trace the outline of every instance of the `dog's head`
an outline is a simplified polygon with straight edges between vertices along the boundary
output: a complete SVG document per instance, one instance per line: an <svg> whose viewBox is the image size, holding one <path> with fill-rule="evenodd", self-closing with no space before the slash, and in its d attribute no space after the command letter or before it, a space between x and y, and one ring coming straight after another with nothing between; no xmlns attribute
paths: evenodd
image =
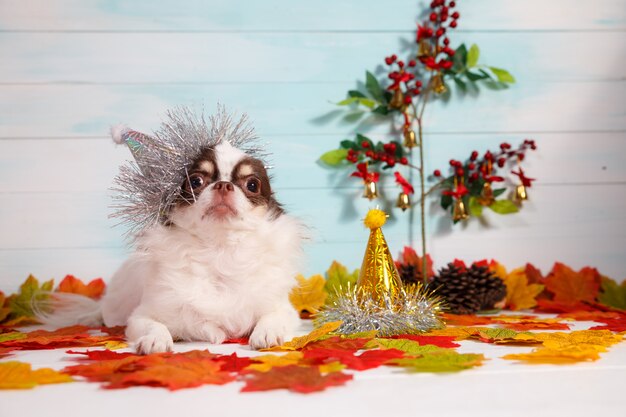
<svg viewBox="0 0 626 417"><path fill-rule="evenodd" d="M203 229L215 223L225 224L241 221L254 221L263 218L274 218L283 213L282 209L274 197L267 172L263 162L250 156L225 141L215 147L205 149L187 172L187 177L181 186L180 197L172 209L169 218L175 224L187 229Z"/></svg>

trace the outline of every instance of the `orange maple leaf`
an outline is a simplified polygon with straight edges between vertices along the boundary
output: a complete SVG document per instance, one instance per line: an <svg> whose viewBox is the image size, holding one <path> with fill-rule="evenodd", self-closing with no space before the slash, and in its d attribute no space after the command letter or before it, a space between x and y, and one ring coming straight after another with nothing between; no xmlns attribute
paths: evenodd
<svg viewBox="0 0 626 417"><path fill-rule="evenodd" d="M544 285L538 284L537 283L529 284L528 271L528 267L520 267L505 275L504 282L507 288L506 304L509 309L516 310L528 309L537 305L536 297L544 290Z"/></svg>
<svg viewBox="0 0 626 417"><path fill-rule="evenodd" d="M303 367L295 365L273 368L267 372L252 371L246 374L245 378L246 385L240 390L243 392L264 391L278 389L287 389L301 393L309 393L323 390L330 386L336 386L345 384L345 382L352 379L352 375L347 374L340 372L333 372L323 375L317 367Z"/></svg>
<svg viewBox="0 0 626 417"><path fill-rule="evenodd" d="M67 275L60 283L56 290L57 292L79 294L95 299L99 299L102 295L105 289L106 285L104 281L101 278L95 279L86 284L72 275Z"/></svg>
<svg viewBox="0 0 626 417"><path fill-rule="evenodd" d="M554 294L554 301L558 303L571 304L575 304L579 302L585 302L594 303L598 294L600 286L600 275L595 268L586 267L577 272L562 263L556 263L545 281L546 289Z"/></svg>

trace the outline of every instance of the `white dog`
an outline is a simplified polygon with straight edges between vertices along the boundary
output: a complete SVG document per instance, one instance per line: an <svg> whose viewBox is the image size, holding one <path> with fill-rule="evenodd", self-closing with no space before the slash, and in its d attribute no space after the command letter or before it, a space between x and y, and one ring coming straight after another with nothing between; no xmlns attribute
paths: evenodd
<svg viewBox="0 0 626 417"><path fill-rule="evenodd" d="M56 318L71 316L74 322L92 324L100 318L106 326L127 325L126 334L139 353L171 351L175 340L221 343L224 339L249 336L251 348L264 348L283 343L290 338L298 322L297 314L289 302L288 295L295 282L301 256L302 227L295 219L287 215L274 198L267 172L262 161L230 145L228 134L221 130L223 137L211 137L211 146L202 147L200 153L192 158L175 198L159 222L143 230L136 239L136 250L114 275L102 300L90 312L64 306L43 319L51 323L61 323ZM120 131L114 133L114 139L120 141Z"/></svg>

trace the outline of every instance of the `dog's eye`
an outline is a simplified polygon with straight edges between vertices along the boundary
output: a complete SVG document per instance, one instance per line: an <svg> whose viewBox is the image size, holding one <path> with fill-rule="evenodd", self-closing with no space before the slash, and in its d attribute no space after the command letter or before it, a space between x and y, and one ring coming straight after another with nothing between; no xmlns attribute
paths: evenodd
<svg viewBox="0 0 626 417"><path fill-rule="evenodd" d="M260 181L255 178L251 178L246 181L246 187L248 191L255 194L259 192L260 188Z"/></svg>
<svg viewBox="0 0 626 417"><path fill-rule="evenodd" d="M189 181L190 188L194 190L197 189L203 185L204 183L203 177L197 174L193 174L195 175L190 176Z"/></svg>

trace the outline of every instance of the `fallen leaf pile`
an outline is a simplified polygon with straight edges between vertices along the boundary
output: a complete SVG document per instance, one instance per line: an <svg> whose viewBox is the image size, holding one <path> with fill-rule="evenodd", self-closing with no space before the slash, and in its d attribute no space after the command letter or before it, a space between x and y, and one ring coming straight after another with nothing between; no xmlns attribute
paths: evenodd
<svg viewBox="0 0 626 417"><path fill-rule="evenodd" d="M105 389L124 389L137 386L148 386L176 390L208 385L239 384L242 392L284 389L298 393L311 393L347 384L359 373L387 366L398 372L454 373L481 366L490 359L487 354L465 353L474 342L528 350L522 353L498 354L502 359L527 364L571 364L598 360L611 346L622 341L626 330L626 286L601 275L596 269L587 267L577 271L557 262L547 277L530 264L508 272L504 266L493 261L480 261L503 280L507 288L506 307L510 310L527 310L519 313L498 313L471 315L443 314L447 327L422 334L378 337L375 331L351 335L334 334L341 322L327 323L304 336L297 337L279 346L246 355L213 353L207 350L141 355L113 350L126 347L123 328L93 328L74 326L51 331L44 330L24 331L14 329L34 322L31 301L52 296L57 292L68 292L98 299L105 290L105 283L99 279L86 283L68 274L55 289L53 281L40 282L30 275L17 293L7 297L0 295L0 389L23 389L45 384L86 381L99 384ZM303 317L313 315L339 292L355 284L359 270L351 272L335 261L325 276L297 277L298 285L289 297ZM74 363L60 370L32 368L30 364L12 360L11 355L22 350L93 348L97 350L67 351ZM571 331L572 321L595 322L586 330ZM242 338L224 342L246 345L248 339ZM553 314L548 319L536 312ZM462 342L465 349L459 353Z"/></svg>

